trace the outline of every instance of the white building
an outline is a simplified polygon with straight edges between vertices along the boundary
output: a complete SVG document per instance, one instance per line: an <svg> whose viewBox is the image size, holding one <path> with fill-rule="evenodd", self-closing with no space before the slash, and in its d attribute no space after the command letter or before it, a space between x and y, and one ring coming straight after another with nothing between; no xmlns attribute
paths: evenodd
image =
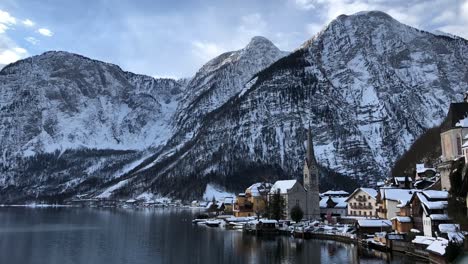
<svg viewBox="0 0 468 264"><path fill-rule="evenodd" d="M353 216L377 217L376 208L377 210L377 201L376 199L377 195L377 191L371 188L362 188L362 187L355 190L346 200L348 204L348 215Z"/></svg>
<svg viewBox="0 0 468 264"><path fill-rule="evenodd" d="M288 220L291 218L290 213L292 208L297 205L304 211L304 217L306 214L305 209L307 208L306 203L307 193L303 186L296 180L282 180L280 181L276 181L271 188L269 198L273 195L278 191L285 202L284 214Z"/></svg>

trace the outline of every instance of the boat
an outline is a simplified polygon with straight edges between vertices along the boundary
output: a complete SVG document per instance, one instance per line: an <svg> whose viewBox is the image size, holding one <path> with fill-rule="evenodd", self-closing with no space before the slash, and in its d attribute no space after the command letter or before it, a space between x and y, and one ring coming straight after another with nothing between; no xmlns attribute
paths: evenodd
<svg viewBox="0 0 468 264"><path fill-rule="evenodd" d="M219 227L221 223L221 221L217 220L208 220L204 223L208 226L211 227Z"/></svg>
<svg viewBox="0 0 468 264"><path fill-rule="evenodd" d="M193 224L204 223L208 220L204 219L196 218L198 219L193 219L192 222Z"/></svg>

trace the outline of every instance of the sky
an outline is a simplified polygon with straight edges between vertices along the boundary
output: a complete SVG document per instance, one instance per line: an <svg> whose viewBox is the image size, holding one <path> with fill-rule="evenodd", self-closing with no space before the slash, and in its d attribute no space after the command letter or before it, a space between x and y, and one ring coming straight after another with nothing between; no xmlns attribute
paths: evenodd
<svg viewBox="0 0 468 264"><path fill-rule="evenodd" d="M468 0L230 0L167 0L28 0L0 0L0 67L26 57L39 54L51 50L64 50L118 65L125 70L157 77L183 78L193 76L200 67L211 59L224 52L243 48L253 36L261 35L268 38L282 50L292 51L314 35L340 14L350 14L367 10L378 10L386 12L401 22L424 30L433 31L437 30L468 38Z"/></svg>

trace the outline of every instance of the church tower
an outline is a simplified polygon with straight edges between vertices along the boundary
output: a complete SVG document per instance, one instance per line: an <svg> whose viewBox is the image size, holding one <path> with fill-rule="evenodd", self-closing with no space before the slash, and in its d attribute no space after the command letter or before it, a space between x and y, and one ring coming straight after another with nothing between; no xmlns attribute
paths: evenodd
<svg viewBox="0 0 468 264"><path fill-rule="evenodd" d="M307 155L304 164L303 178L304 186L307 192L307 203L306 218L311 219L318 219L320 216L320 209L319 204L320 200L319 193L319 175L318 168L314 153L312 134L311 129L309 124L307 135Z"/></svg>

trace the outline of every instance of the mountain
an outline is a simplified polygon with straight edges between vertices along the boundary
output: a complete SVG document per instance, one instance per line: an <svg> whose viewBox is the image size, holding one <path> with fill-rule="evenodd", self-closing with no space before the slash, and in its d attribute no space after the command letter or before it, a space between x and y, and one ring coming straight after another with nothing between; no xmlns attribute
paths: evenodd
<svg viewBox="0 0 468 264"><path fill-rule="evenodd" d="M303 157L305 152L306 128L310 123L313 129L316 158L323 167L370 184L388 175L394 163L409 147L414 140L428 129L439 125L445 116L450 102L461 100L461 93L468 89L468 43L465 39L436 35L404 25L383 12L359 12L351 16L341 15L315 36L291 54L279 60L252 78L240 93L232 97L226 103L203 118L197 133L181 144L179 139L173 137L164 148L170 154L157 159L152 164L133 173L136 182L144 181L151 187L151 191L174 195L193 192L192 182L207 180L230 186L264 177L300 177ZM263 175L257 171L267 165L271 165L270 175Z"/></svg>
<svg viewBox="0 0 468 264"><path fill-rule="evenodd" d="M186 129L188 124L195 124L197 119L222 104L243 87L243 82L287 53L279 50L268 40L262 37L254 37L244 49L223 54L209 62L192 78L179 80L159 79L123 71L117 66L65 52L49 52L23 60L5 67L0 73L1 90L0 141L2 148L0 184L4 189L2 200L29 199L72 195L78 192L99 192L100 186L113 181L132 169L159 149L177 132L183 136L194 132L193 128ZM186 113L197 113L189 118Z"/></svg>
<svg viewBox="0 0 468 264"><path fill-rule="evenodd" d="M122 71L118 66L89 59L82 56L65 52L49 52L7 65L0 73L0 142L1 146L0 165L1 169L0 186L7 188L24 188L24 196L45 194L52 195L63 185L68 189L73 188L89 178L100 168L109 167L123 156L138 158L145 149L159 146L171 136L170 123L178 105L183 87L176 81L169 79L157 79ZM100 173L99 179L114 178L113 172ZM53 168L60 163L64 163L62 167ZM58 162L59 156L67 160ZM104 159L108 154L114 157Z"/></svg>
<svg viewBox="0 0 468 264"><path fill-rule="evenodd" d="M404 25L383 12L372 11L339 16L316 35L290 54L281 51L265 38L256 37L243 49L223 54L205 64L192 79L180 80L156 79L123 71L117 66L62 52L50 52L6 66L0 73L0 141L2 148L0 183L0 201L9 202L29 200L57 200L78 195L103 198L132 197L149 193L188 199L201 197L208 183L225 187L230 191L238 191L255 181L301 177L305 151L306 129L310 124L314 134L315 155L321 168L321 188L353 187L353 179L370 184L388 175L395 162L410 146L412 142L430 128L438 126L445 116L450 102L460 101L462 92L468 90L468 41L458 37L430 33Z"/></svg>

